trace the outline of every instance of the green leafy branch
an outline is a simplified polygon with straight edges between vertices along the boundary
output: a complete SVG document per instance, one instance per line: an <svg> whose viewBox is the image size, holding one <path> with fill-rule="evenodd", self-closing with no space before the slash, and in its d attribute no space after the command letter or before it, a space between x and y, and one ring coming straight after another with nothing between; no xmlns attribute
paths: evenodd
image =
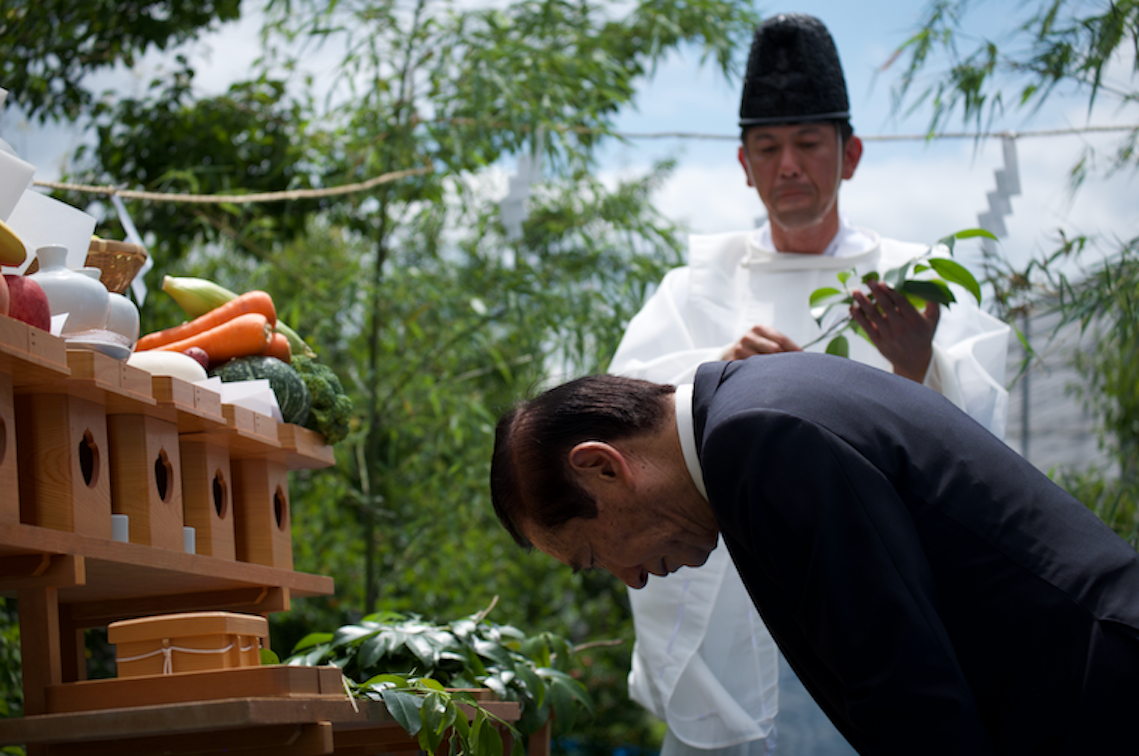
<svg viewBox="0 0 1139 756"><path fill-rule="evenodd" d="M957 240L978 237L997 239L994 235L983 229L975 228L960 231L941 239L922 254L897 267L886 270L881 276L881 281L904 295L913 306L920 310L930 301L949 307L957 299L948 285L953 283L961 286L971 293L979 304L981 300L980 286L971 272L953 259L933 254L937 250L944 247L951 256ZM821 335L804 346L805 348L829 338L825 352L849 358L849 343L843 332L851 330L869 341L869 335L850 317L849 310L854 303L852 281L866 284L880 279L878 271L871 271L859 278L853 269L837 273L840 288L822 287L812 292L809 299L811 314L820 328L836 308L842 308L846 314L828 326Z"/></svg>
<svg viewBox="0 0 1139 756"><path fill-rule="evenodd" d="M572 727L580 713L593 714L592 701L584 686L569 674L575 650L565 638L546 632L528 636L517 628L487 621L488 610L445 624L431 623L416 615L383 612L367 616L358 623L343 626L332 633L317 631L300 640L285 664L309 666L331 664L341 668L355 695L383 701L392 715L410 735L437 746L449 731L453 753L502 753L493 721L508 728L517 737L538 731L553 715L562 727ZM469 694L457 689L487 687L501 700L519 702L521 710L518 722L512 726L491 715ZM458 704L474 708L474 718L469 721ZM499 749L484 750L496 741Z"/></svg>
<svg viewBox="0 0 1139 756"><path fill-rule="evenodd" d="M446 738L451 754L498 755L503 753L503 742L499 727L505 728L513 736L512 756L523 756L522 736L514 726L485 709L469 691L448 690L438 681L429 677L410 677L381 673L362 683L348 682L348 689L356 697L383 702L393 717L410 736L416 737L421 749L433 755ZM469 707L473 712L469 719L462 705Z"/></svg>

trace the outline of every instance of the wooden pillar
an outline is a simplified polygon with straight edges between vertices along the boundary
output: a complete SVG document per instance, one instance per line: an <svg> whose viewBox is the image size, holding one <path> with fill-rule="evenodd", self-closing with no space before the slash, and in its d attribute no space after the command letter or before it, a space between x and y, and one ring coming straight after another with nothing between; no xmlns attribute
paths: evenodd
<svg viewBox="0 0 1139 756"><path fill-rule="evenodd" d="M231 560L236 559L234 513L234 488L228 448L213 442L204 434L185 434L179 439L182 465L182 487L184 520L186 525L195 528L197 553Z"/></svg>
<svg viewBox="0 0 1139 756"><path fill-rule="evenodd" d="M57 588L53 586L20 589L17 594L21 637L21 649L24 695L24 714L31 715L47 713L46 687L62 683L62 671L58 598Z"/></svg>
<svg viewBox="0 0 1139 756"><path fill-rule="evenodd" d="M234 478L234 497L236 550L238 560L291 570L293 566L290 506L287 476L288 469L285 463L270 459L248 458L231 460L231 468Z"/></svg>
<svg viewBox="0 0 1139 756"><path fill-rule="evenodd" d="M61 674L63 682L71 682L87 680L86 646L85 631L71 619L69 604L59 608Z"/></svg>
<svg viewBox="0 0 1139 756"><path fill-rule="evenodd" d="M111 489L112 512L130 517L130 541L178 551L184 550L183 526L182 476L177 424L143 414L112 414L107 416L107 431L110 451Z"/></svg>
<svg viewBox="0 0 1139 756"><path fill-rule="evenodd" d="M22 473L19 477L21 521L29 524L111 539L111 496L105 407L98 403L70 395L21 391L16 402L18 456Z"/></svg>
<svg viewBox="0 0 1139 756"><path fill-rule="evenodd" d="M11 375L0 371L0 522L9 523L18 523L20 514L19 507L16 436L16 422L13 392L13 381Z"/></svg>

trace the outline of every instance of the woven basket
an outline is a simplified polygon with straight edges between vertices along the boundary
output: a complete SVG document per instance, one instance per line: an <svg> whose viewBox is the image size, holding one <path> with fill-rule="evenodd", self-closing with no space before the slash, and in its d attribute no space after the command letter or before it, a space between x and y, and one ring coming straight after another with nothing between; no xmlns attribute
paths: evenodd
<svg viewBox="0 0 1139 756"><path fill-rule="evenodd" d="M145 248L139 245L123 242L98 239L91 241L85 265L100 268L102 272L100 279L110 292L125 293L131 282L148 258Z"/></svg>
<svg viewBox="0 0 1139 756"><path fill-rule="evenodd" d="M91 239L85 265L98 268L102 271L100 280L110 292L125 293L131 282L147 259L147 253L142 246L124 242L100 239ZM25 271L25 275L30 275L38 271L38 259L34 259Z"/></svg>

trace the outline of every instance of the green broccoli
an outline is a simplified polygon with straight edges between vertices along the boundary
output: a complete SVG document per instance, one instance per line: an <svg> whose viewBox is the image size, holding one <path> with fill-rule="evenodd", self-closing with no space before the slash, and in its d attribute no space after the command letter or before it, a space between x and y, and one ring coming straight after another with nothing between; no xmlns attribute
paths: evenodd
<svg viewBox="0 0 1139 756"><path fill-rule="evenodd" d="M338 377L332 369L312 358L302 355L293 355L290 365L301 375L309 391L311 403L311 409L305 426L322 434L328 443L333 444L347 437L354 407L351 398L346 394Z"/></svg>

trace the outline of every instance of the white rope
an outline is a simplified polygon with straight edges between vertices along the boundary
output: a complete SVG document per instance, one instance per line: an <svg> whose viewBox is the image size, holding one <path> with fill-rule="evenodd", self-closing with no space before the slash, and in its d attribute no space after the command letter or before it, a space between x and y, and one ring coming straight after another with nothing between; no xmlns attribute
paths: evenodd
<svg viewBox="0 0 1139 756"><path fill-rule="evenodd" d="M161 647L151 652L134 656L122 658L116 657L117 664L127 663L144 660L161 654L163 658L163 675L173 674L172 653L176 651L195 654L223 654L233 649L235 644L231 643L221 649L200 649L180 647L171 645L169 638L163 638ZM238 646L240 652L247 652L253 650L255 645L251 644L247 646Z"/></svg>
<svg viewBox="0 0 1139 756"><path fill-rule="evenodd" d="M160 202L206 204L243 204L336 196L365 191L381 184L415 175L432 173L430 166L384 174L361 182L335 187L241 194L203 195L129 190L114 186L101 186L42 181L35 181L33 185L45 188ZM1049 137L1080 134L1139 130L1139 124L1076 127L1030 131L968 132L953 132L900 135L875 135L859 136L864 141L930 141L940 139L967 139ZM627 139L655 139L670 138L739 141L739 134L712 134L688 132L610 132L594 128L564 128L557 130L601 134L608 133L615 137Z"/></svg>

